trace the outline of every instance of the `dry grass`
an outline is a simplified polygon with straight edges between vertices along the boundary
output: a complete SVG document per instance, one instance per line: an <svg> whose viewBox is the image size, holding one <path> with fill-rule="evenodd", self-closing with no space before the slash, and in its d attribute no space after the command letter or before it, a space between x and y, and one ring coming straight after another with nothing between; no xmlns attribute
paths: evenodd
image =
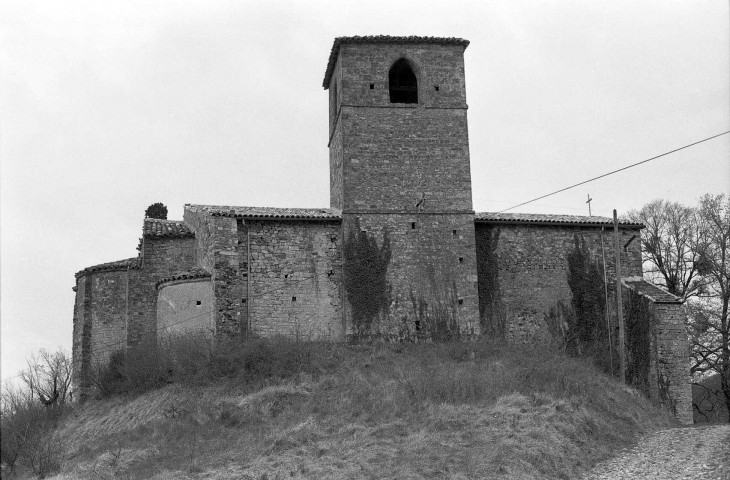
<svg viewBox="0 0 730 480"><path fill-rule="evenodd" d="M607 378L585 361L566 358L548 351L508 351L502 347L481 342L476 344L361 346L321 345L309 352L318 372L299 372L285 378L273 377L253 388L238 376L203 385L171 385L131 398L113 398L91 402L66 422L61 434L68 439L68 460L58 478L203 478L207 479L344 478L502 478L519 479L572 478L645 432L674 423L666 415L655 410L640 394Z"/></svg>

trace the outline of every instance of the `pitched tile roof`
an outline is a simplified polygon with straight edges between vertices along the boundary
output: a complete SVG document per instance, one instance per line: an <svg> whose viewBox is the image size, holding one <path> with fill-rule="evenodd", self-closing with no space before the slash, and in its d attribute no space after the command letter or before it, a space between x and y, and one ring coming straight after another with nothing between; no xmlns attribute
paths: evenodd
<svg viewBox="0 0 730 480"><path fill-rule="evenodd" d="M210 272L200 267L197 267L190 270L183 272L179 272L169 276L163 278L156 282L156 287L158 288L162 285L173 281L194 279L207 278L211 277Z"/></svg>
<svg viewBox="0 0 730 480"><path fill-rule="evenodd" d="M398 43L402 44L409 43L415 44L419 43L436 44L462 45L466 48L470 42L464 39L452 37L435 37L413 36L400 36L376 35L374 36L362 36L340 37L335 38L329 58L323 82L323 86L325 90L329 88L330 81L341 45L347 43L358 43L363 44L372 43Z"/></svg>
<svg viewBox="0 0 730 480"><path fill-rule="evenodd" d="M186 205L186 207L192 210L206 213L213 216L223 216L241 218L282 219L326 220L341 220L341 213L338 209L320 208L282 208L260 207L232 206L196 205Z"/></svg>
<svg viewBox="0 0 730 480"><path fill-rule="evenodd" d="M639 294L650 299L655 303L683 303L682 299L668 292L662 288L644 280L642 277L627 277L622 279L622 284Z"/></svg>
<svg viewBox="0 0 730 480"><path fill-rule="evenodd" d="M480 223L494 223L511 224L515 223L530 224L562 225L575 226L613 226L613 218L594 216L584 216L541 214L507 213L477 212L475 215L475 222ZM643 228L645 225L619 220L619 225L625 228Z"/></svg>
<svg viewBox="0 0 730 480"><path fill-rule="evenodd" d="M100 272L121 270L136 269L140 268L140 261L138 257L100 264L93 266L87 267L75 274L75 277L78 278L86 274Z"/></svg>
<svg viewBox="0 0 730 480"><path fill-rule="evenodd" d="M185 237L194 236L194 232L182 221L156 219L150 218L144 218L143 236L148 237L152 237L156 238L165 237Z"/></svg>

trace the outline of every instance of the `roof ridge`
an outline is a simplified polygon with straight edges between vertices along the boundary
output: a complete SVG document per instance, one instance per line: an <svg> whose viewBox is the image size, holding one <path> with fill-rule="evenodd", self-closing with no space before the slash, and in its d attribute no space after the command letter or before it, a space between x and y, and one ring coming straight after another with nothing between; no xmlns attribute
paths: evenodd
<svg viewBox="0 0 730 480"><path fill-rule="evenodd" d="M95 273L100 272L130 269L136 269L140 268L140 264L139 257L133 257L115 261L102 263L87 267L75 273L75 277L78 278L83 275L89 273Z"/></svg>
<svg viewBox="0 0 730 480"><path fill-rule="evenodd" d="M600 216L589 216L558 214L509 213L497 212L475 212L475 220L498 222L521 223L554 224L600 225L613 225L613 219L608 217ZM621 226L631 226L639 228L644 228L644 224L619 219L618 224Z"/></svg>

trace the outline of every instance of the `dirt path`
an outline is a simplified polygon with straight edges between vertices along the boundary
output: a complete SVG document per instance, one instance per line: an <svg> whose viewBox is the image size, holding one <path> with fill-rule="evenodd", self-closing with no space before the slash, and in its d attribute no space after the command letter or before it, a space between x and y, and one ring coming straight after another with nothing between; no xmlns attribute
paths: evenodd
<svg viewBox="0 0 730 480"><path fill-rule="evenodd" d="M583 480L604 480L637 479L657 480L684 479L730 480L730 424L709 426L676 428L657 432L641 440L636 446L609 460L600 464L585 476Z"/></svg>

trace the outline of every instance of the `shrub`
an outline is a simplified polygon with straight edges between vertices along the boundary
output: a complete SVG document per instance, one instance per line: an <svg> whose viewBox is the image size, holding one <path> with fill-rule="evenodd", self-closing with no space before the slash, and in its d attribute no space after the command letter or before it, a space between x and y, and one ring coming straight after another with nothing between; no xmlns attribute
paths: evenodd
<svg viewBox="0 0 730 480"><path fill-rule="evenodd" d="M2 393L0 451L0 463L12 473L20 471L27 471L41 478L59 470L64 456L64 448L63 443L56 433L57 426L67 408L62 406L45 406L33 396L32 392L5 387Z"/></svg>
<svg viewBox="0 0 730 480"><path fill-rule="evenodd" d="M317 353L326 351L319 342L305 342L283 337L267 339L254 337L246 339L213 339L207 332L197 331L170 335L160 338L157 345L146 345L112 354L107 361L94 372L91 383L102 397L128 393L141 393L166 383L205 384L220 378L235 378L246 384L259 385L271 378L287 378L300 373L317 373L321 363L315 360Z"/></svg>

